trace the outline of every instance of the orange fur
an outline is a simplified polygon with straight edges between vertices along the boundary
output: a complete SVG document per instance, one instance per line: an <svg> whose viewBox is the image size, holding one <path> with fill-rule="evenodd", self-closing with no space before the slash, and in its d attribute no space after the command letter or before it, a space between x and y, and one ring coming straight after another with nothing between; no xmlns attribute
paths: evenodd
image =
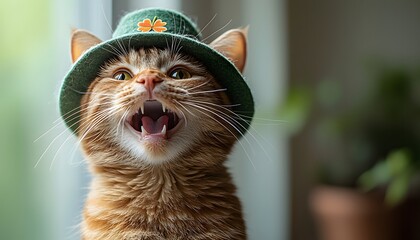
<svg viewBox="0 0 420 240"><path fill-rule="evenodd" d="M83 211L82 234L83 240L104 239L186 239L246 239L246 232L240 204L232 179L224 163L237 139L238 132L233 123L233 114L228 107L220 107L229 103L225 94L221 91L213 91L221 88L204 67L191 58L177 55L174 50L142 49L136 51L131 51L105 65L99 76L90 86L81 103L82 109L80 126L78 134L93 177L90 192ZM159 69L162 78L153 91L154 97L169 109L179 114L183 119L178 131L169 138L156 142L138 140L126 129L124 122L129 114L138 111L139 105L146 101L146 91L135 81L144 69ZM157 58L172 61L187 68L194 75L193 80L178 81L170 78L166 72L174 66L159 67ZM133 79L121 81L112 79L112 75L122 67L132 70ZM137 143L143 150L137 150Z"/></svg>

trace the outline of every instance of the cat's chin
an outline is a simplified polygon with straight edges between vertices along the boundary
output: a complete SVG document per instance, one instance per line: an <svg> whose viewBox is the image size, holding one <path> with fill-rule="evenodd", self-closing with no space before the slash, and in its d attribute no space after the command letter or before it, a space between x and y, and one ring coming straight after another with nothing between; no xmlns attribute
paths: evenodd
<svg viewBox="0 0 420 240"><path fill-rule="evenodd" d="M184 126L182 119L176 127L164 133L157 133L151 134L138 131L132 127L130 123L126 121L125 128L127 130L128 135L124 134L123 133L124 139L121 144L126 147L131 153L134 158L140 159L148 164L154 165L159 164L174 160L178 155L188 144L182 136L182 129Z"/></svg>
<svg viewBox="0 0 420 240"><path fill-rule="evenodd" d="M181 118L179 118L176 125L169 130L167 128L165 124L162 129L156 132L152 133L147 132L146 128L142 127L140 128L141 130L134 128L132 120L126 121L125 126L129 131L133 138L132 138L138 145L137 147L144 149L145 153L150 157L147 158L155 159L154 163L158 163L163 161L156 160L162 158L167 158L166 155L168 155L169 145L179 145L171 142L173 138L177 133L184 125L183 122L185 121Z"/></svg>

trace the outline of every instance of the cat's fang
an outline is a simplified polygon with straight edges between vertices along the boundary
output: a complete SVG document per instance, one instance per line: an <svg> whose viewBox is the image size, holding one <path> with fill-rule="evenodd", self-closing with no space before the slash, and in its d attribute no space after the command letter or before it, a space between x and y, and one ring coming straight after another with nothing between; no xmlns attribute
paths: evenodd
<svg viewBox="0 0 420 240"><path fill-rule="evenodd" d="M141 113L144 114L144 102L140 107Z"/></svg>
<svg viewBox="0 0 420 240"><path fill-rule="evenodd" d="M141 128L142 136L150 134L144 129L144 128L142 125Z"/></svg>
<svg viewBox="0 0 420 240"><path fill-rule="evenodd" d="M162 109L165 114L166 111L166 106L165 108L164 104L162 104Z"/></svg>
<svg viewBox="0 0 420 240"><path fill-rule="evenodd" d="M166 135L166 129L167 129L166 125L163 125L163 127L161 133L164 135Z"/></svg>

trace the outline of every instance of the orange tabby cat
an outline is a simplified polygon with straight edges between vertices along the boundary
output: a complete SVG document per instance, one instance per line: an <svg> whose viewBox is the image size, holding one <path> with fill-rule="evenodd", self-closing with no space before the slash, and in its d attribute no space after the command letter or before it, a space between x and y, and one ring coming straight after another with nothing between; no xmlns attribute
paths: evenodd
<svg viewBox="0 0 420 240"><path fill-rule="evenodd" d="M229 124L234 116L228 109L230 103L218 84L200 63L193 58L173 49L146 48L137 50L132 49L98 69L99 75L91 84L81 103L82 109L80 128L78 134L93 177L91 188L84 211L82 229L83 239L245 239L246 235L240 202L235 194L235 188L230 175L223 164L237 139L234 124ZM245 62L245 30L230 30L210 44L232 60L241 71ZM72 57L74 61L88 48L99 43L98 39L85 31L79 30L72 35Z"/></svg>

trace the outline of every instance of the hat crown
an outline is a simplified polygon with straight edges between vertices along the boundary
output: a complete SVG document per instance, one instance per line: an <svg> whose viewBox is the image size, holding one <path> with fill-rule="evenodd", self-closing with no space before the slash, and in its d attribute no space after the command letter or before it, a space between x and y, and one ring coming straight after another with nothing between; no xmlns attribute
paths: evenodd
<svg viewBox="0 0 420 240"><path fill-rule="evenodd" d="M160 20L165 29L161 32L174 34L200 40L201 38L201 34L195 23L194 23L187 17L181 13L166 9L156 8L147 8L127 14L120 21L118 25L113 34L113 38L119 37L124 35L141 33L150 32L158 32L153 29L153 24ZM143 22L147 24L147 23L151 23L150 30L142 31L139 24Z"/></svg>

